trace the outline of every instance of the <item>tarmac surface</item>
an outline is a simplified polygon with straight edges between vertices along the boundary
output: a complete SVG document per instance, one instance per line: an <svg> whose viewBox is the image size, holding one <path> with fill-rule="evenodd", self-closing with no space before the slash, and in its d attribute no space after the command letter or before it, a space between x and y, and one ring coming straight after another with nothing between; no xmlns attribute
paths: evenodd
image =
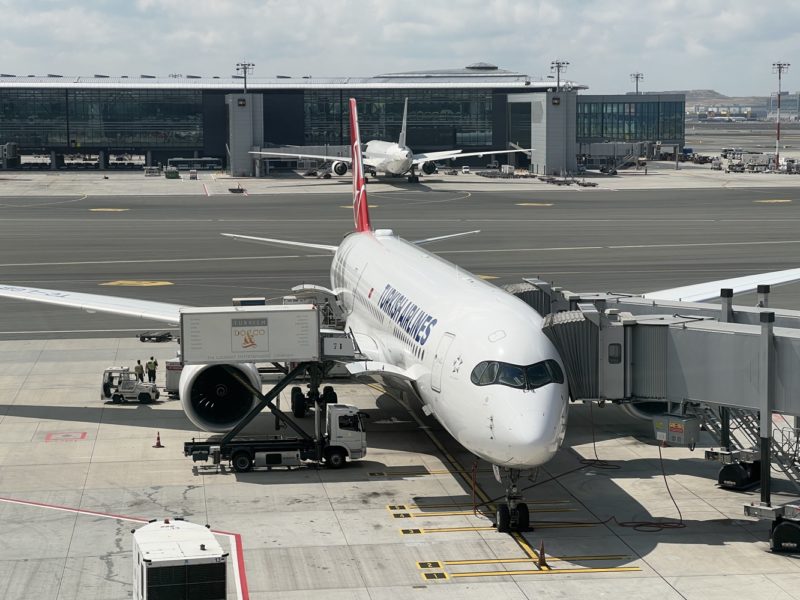
<svg viewBox="0 0 800 600"><path fill-rule="evenodd" d="M742 504L758 500L758 492L732 493L715 488L718 465L701 460L705 437L694 453L682 448L657 448L649 424L632 420L614 407L572 406L567 439L557 458L541 470L528 493L534 530L510 537L492 530L492 503L502 492L485 463L475 465L476 489L471 486L474 459L411 402L381 388L335 381L340 399L368 411L368 456L340 471L306 469L239 474L198 468L182 455L182 442L199 435L174 399L148 405L109 405L98 399L102 369L155 355L161 364L175 354L175 343L138 343L133 334L162 325L0 299L0 531L0 597L5 599L112 600L130 598L131 529L148 519L180 516L212 527L230 553L228 598L595 598L599 597L719 599L734 597L800 598L800 565L796 558L768 553L768 524L743 517ZM411 240L476 229L482 233L428 247L455 263L500 285L534 274L574 291L647 291L719 278L797 267L800 242L800 177L755 175L709 183L709 172L681 169L681 189L666 189L660 178L674 177L665 165L664 173L610 178L596 189L555 188L546 184L487 181L470 175L415 187L402 183L370 183L372 223ZM237 243L218 235L225 231L335 244L352 226L348 184L315 181L298 193L302 180L246 183L266 192L217 196L163 192L163 185L193 186L195 182L116 178L100 181L96 195L88 176L24 175L38 181L0 181L0 282L202 305L228 304L233 296L258 295L278 299L297 283L328 283L329 257L300 255L267 246ZM800 283L774 289L770 304L800 310ZM793 489L777 479L775 503L792 497ZM752 305L755 299L745 295L735 302ZM153 448L157 431L165 448ZM547 566L538 560L542 542Z"/></svg>

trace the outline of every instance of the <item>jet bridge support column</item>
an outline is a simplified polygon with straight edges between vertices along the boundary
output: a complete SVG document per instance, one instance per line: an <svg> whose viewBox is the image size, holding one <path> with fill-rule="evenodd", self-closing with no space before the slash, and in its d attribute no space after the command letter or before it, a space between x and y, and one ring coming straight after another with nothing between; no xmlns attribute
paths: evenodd
<svg viewBox="0 0 800 600"><path fill-rule="evenodd" d="M718 412L720 423L720 441L721 445L725 451L731 451L730 428L730 411L728 407L720 406ZM719 319L720 322L733 322L733 310L732 308L733 288L721 288L720 293L721 307Z"/></svg>
<svg viewBox="0 0 800 600"><path fill-rule="evenodd" d="M772 415L774 404L772 378L774 346L773 331L775 316L774 312L760 312L761 330L759 368L759 382L758 386L761 403L760 414L761 501L765 506L771 506L771 491L770 487L771 479L771 453Z"/></svg>

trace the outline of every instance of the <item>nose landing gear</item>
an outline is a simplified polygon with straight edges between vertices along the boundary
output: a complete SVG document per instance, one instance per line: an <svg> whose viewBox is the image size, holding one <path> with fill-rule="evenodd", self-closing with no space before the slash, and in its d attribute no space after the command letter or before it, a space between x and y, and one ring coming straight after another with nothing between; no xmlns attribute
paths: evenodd
<svg viewBox="0 0 800 600"><path fill-rule="evenodd" d="M498 532L527 531L530 527L530 516L529 509L518 489L518 480L521 472L516 469L503 469L502 479L500 475L500 469L496 466L492 466L498 481L506 480L506 503L498 505L496 513L496 527Z"/></svg>

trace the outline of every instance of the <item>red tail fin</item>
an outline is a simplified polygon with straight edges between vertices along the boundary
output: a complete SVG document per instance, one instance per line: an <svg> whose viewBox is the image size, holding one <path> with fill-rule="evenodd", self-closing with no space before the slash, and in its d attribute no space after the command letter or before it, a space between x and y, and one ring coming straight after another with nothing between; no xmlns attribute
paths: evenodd
<svg viewBox="0 0 800 600"><path fill-rule="evenodd" d="M355 98L350 98L350 124L353 182L353 201L354 219L356 231L370 231L371 227L368 210L367 194L362 159L356 102Z"/></svg>

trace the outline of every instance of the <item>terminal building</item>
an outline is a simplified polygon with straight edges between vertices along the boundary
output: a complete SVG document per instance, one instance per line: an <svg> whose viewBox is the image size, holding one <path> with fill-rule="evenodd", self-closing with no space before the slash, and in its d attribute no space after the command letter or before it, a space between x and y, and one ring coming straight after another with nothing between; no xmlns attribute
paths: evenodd
<svg viewBox="0 0 800 600"><path fill-rule="evenodd" d="M166 164L171 159L197 159L174 162L183 167L223 167L236 176L261 174L260 159L248 153L253 149L297 147L333 150L348 146L348 97L357 98L362 139L398 140L404 102L408 98L408 145L416 152L461 148L469 152L534 147L530 156L518 152L503 159L541 173L556 174L575 172L581 164L613 161L657 147L683 147L685 96L632 94L600 96L585 93L586 87L569 81L539 80L485 63L477 63L464 68L387 74L364 78L319 78L315 77L235 78L176 76L162 79L150 76L108 77L17 76L0 73L0 143L5 149L2 165L7 168L26 166L19 156L36 155L45 157L44 168L63 168L66 156L91 155L100 169L115 165L120 156L144 156L147 165Z"/></svg>

